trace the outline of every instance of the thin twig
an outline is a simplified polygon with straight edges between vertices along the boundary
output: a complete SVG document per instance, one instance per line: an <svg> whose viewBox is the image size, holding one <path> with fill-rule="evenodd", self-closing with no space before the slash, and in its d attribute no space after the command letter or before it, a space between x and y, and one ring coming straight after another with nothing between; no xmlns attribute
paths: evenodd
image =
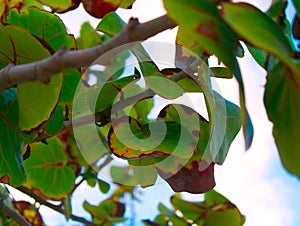
<svg viewBox="0 0 300 226"><path fill-rule="evenodd" d="M31 190L25 187L22 186L15 188L27 195L31 197L37 202L51 209L64 215L64 211L62 207L62 205L56 205L51 203L47 201L43 198L36 194ZM72 214L70 217L70 219L83 223L84 225L91 226L96 226L96 225L88 221L84 218L80 217L77 216Z"/></svg>
<svg viewBox="0 0 300 226"><path fill-rule="evenodd" d="M7 217L11 218L17 223L22 226L30 226L30 223L26 221L26 219L15 210L11 208L4 203L4 198L0 199L0 212L1 212Z"/></svg>
<svg viewBox="0 0 300 226"><path fill-rule="evenodd" d="M176 27L176 23L169 19L167 15L165 15L141 24L140 24L137 19L131 19L126 27L117 35L100 45L91 48L80 50L70 50L63 48L54 54L42 60L27 64L15 65L10 64L0 70L0 90L7 89L21 83L32 81L40 81L44 83L48 83L51 80L52 76L67 69L85 67L91 65L98 57L111 50L122 45L136 41L143 41L165 30Z"/></svg>

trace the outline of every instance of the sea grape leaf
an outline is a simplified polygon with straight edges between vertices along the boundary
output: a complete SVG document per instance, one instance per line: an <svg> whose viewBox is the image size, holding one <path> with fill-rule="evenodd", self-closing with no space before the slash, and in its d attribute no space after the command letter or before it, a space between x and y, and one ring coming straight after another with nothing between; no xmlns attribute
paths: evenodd
<svg viewBox="0 0 300 226"><path fill-rule="evenodd" d="M72 0L39 0L42 4L46 5L52 8L61 9L67 9L71 6L72 2Z"/></svg>
<svg viewBox="0 0 300 226"><path fill-rule="evenodd" d="M222 164L225 160L228 153L230 147L234 139L239 131L241 127L240 112L240 108L236 105L229 101L224 98L216 92L214 92L214 96L219 96L215 99L223 100L221 101L225 103L225 108L221 107L220 109L220 113L219 118L220 116L222 121L224 119L226 128L225 131L220 148L214 159L214 162L218 164Z"/></svg>
<svg viewBox="0 0 300 226"><path fill-rule="evenodd" d="M111 37L117 34L125 27L126 23L119 17L117 13L113 12L111 12L104 16L104 17L97 26L97 30L102 32L110 36Z"/></svg>
<svg viewBox="0 0 300 226"><path fill-rule="evenodd" d="M30 131L39 127L43 123L49 120L51 114L58 101L61 89L63 79L61 74L57 74L52 79L49 84L45 85L37 81L33 82L23 83L18 85L18 93L20 117L20 126L23 131ZM50 55L47 49L44 48L39 41L32 36L24 29L11 25L6 26L0 25L0 32L1 34L0 43L4 43L1 46L1 52L6 53L5 55L1 54L0 59L5 64L11 63L14 64L23 64L42 59ZM36 117L32 117L34 113Z"/></svg>
<svg viewBox="0 0 300 226"><path fill-rule="evenodd" d="M65 104L70 103L72 102L76 92L76 90L79 84L81 77L80 71L76 69L71 69L63 71L63 81L60 98L59 101L60 104Z"/></svg>
<svg viewBox="0 0 300 226"><path fill-rule="evenodd" d="M136 76L135 75L131 75L131 76L124 77L116 80L99 83L98 83L90 88L89 97L89 102L92 109L92 111L99 112L106 109L106 108L111 107L116 100L116 99L119 94L122 98L122 88L123 88L132 82L136 80Z"/></svg>
<svg viewBox="0 0 300 226"><path fill-rule="evenodd" d="M293 54L294 50L289 41L284 33L276 23L269 17L258 9L251 5L246 3L222 3L222 15L225 21L239 34L248 42L252 45L259 48L264 50L274 55L280 59L286 64L290 67L294 68L299 73L300 70L293 66L289 56ZM253 24L259 24L259 26L253 26ZM260 29L263 27L265 29Z"/></svg>
<svg viewBox="0 0 300 226"><path fill-rule="evenodd" d="M22 137L22 134L18 127L19 120L18 111L17 92L15 88L13 88L0 92L0 128L1 126L0 135L0 177L7 177L0 180L16 186L17 186L23 183L26 179L26 175L24 166L22 158L22 151L24 144L24 137Z"/></svg>
<svg viewBox="0 0 300 226"><path fill-rule="evenodd" d="M264 103L267 111L268 117L273 123L273 133L283 165L288 171L300 177L299 154L300 141L299 138L300 131L298 126L300 123L299 117L300 113L300 80L298 75L291 72L287 67L280 63L268 74L264 97Z"/></svg>
<svg viewBox="0 0 300 226"><path fill-rule="evenodd" d="M260 66L264 68L266 66L267 54L266 52L260 49L255 48L252 46L248 44L246 44L247 47L249 51L255 60Z"/></svg>
<svg viewBox="0 0 300 226"><path fill-rule="evenodd" d="M173 99L177 98L181 96L185 93L185 90L179 85L175 82L171 80L164 78L161 74L159 75L146 77L144 78L147 85L150 89L160 96L165 98L168 99Z"/></svg>
<svg viewBox="0 0 300 226"><path fill-rule="evenodd" d="M211 67L210 69L212 78L213 77L220 78L224 78L229 79L233 78L233 74L232 73L228 68L224 67Z"/></svg>
<svg viewBox="0 0 300 226"><path fill-rule="evenodd" d="M29 132L35 130L41 126L50 119L54 111L59 99L63 81L63 77L61 73L54 75L49 84L44 84L37 81L25 83L18 85L18 95L20 110L20 126L23 131Z"/></svg>
<svg viewBox="0 0 300 226"><path fill-rule="evenodd" d="M178 85L179 85L187 92L202 92L202 90L198 83L194 81L191 77L187 75L188 76L186 76L178 81L176 81ZM181 73L185 73L185 72L178 68L165 68L160 71L163 76L167 78L171 78L171 77L176 75L177 74Z"/></svg>
<svg viewBox="0 0 300 226"><path fill-rule="evenodd" d="M5 26L0 24L0 48L1 52L0 56L1 68L5 66L10 63L15 64L23 64L42 59L49 56L49 51L44 48L39 41L32 36L27 31L23 29L13 25L9 25Z"/></svg>
<svg viewBox="0 0 300 226"><path fill-rule="evenodd" d="M180 0L175 2L170 0L164 0L164 5L170 17L179 24L179 31L181 36L185 35L192 36L203 49L209 53L217 56L232 72L239 84L241 113L243 125L246 149L248 149L251 145L253 137L253 127L249 116L247 113L245 103L244 87L242 77L236 57L235 49L237 49L239 45L237 35L229 28L220 15L216 5L210 2L206 1L189 0L187 1ZM184 10L186 17L182 17L182 11ZM203 55L199 47L200 52L195 53L199 55Z"/></svg>
<svg viewBox="0 0 300 226"><path fill-rule="evenodd" d="M78 49L82 49L89 48L95 46L99 44L103 41L101 35L96 31L94 29L89 22L84 22L81 26L80 32L80 36L77 39L77 45Z"/></svg>
<svg viewBox="0 0 300 226"><path fill-rule="evenodd" d="M129 9L131 8L135 1L136 0L122 0L120 7L122 8Z"/></svg>
<svg viewBox="0 0 300 226"><path fill-rule="evenodd" d="M27 13L21 13L16 10L11 10L8 20L9 23L26 29L34 36L40 39L46 44L50 46L53 51L52 53L58 51L63 45L67 48L75 48L75 40L73 36L67 34L66 28L64 24L60 18L52 13L35 8L30 8ZM32 21L36 21L33 25Z"/></svg>
<svg viewBox="0 0 300 226"><path fill-rule="evenodd" d="M243 217L235 205L228 201L221 203L215 202L209 205L206 201L202 202L190 202L183 200L178 194L171 197L171 202L175 210L179 210L185 218L192 220L195 224L200 225L210 225L208 226L217 225L230 225L239 226L243 224ZM210 191L205 197L210 196L211 193L214 193L216 196L221 195L214 191ZM217 198L216 201L221 198Z"/></svg>
<svg viewBox="0 0 300 226"><path fill-rule="evenodd" d="M38 189L47 197L58 199L62 198L66 198L70 191L71 192L75 182L75 176L73 170L67 166L68 159L65 153L63 144L58 138L54 137L47 140L48 145L43 143L35 143L31 144L31 152L30 157L25 160L24 162L29 182L33 187Z"/></svg>
<svg viewBox="0 0 300 226"><path fill-rule="evenodd" d="M196 147L195 141L192 135L183 127L179 124L170 123L164 124L158 121L151 122L150 124L142 125L135 119L126 117L120 117L122 118L115 119L108 136L109 145L112 153L119 157L127 159L138 159L144 157L158 157L174 155L180 158L187 158L191 157ZM182 135L180 142L178 142ZM148 130L150 126L151 130Z"/></svg>
<svg viewBox="0 0 300 226"><path fill-rule="evenodd" d="M46 133L51 136L55 135L57 133L62 129L64 120L64 115L63 110L61 106L57 106L51 118L48 122L45 127Z"/></svg>
<svg viewBox="0 0 300 226"><path fill-rule="evenodd" d="M99 224L107 223L104 225L114 225L111 223L116 222L122 222L126 220L126 218L122 218L125 212L125 206L123 203L111 200L112 199L107 199L103 201L97 206L92 205L86 201L83 204L84 209L90 213L92 215L93 223Z"/></svg>

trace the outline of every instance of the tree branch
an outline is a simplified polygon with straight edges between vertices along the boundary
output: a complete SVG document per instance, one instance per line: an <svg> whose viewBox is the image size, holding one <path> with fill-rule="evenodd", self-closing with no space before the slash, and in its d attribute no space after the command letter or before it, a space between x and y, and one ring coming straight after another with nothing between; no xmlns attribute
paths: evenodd
<svg viewBox="0 0 300 226"><path fill-rule="evenodd" d="M37 202L51 209L64 215L64 210L63 210L61 205L55 205L47 201L43 198L36 194L34 192L27 188L22 186L15 188L27 195L31 197ZM72 214L70 217L70 219L83 223L84 225L91 226L96 226L96 225L88 221L84 218L80 217L77 216Z"/></svg>
<svg viewBox="0 0 300 226"><path fill-rule="evenodd" d="M0 200L0 212L1 212L7 217L11 218L17 223L20 225L25 226L30 226L31 224L26 221L26 219L15 210L11 208L4 203L4 199L2 197Z"/></svg>
<svg viewBox="0 0 300 226"><path fill-rule="evenodd" d="M167 15L165 15L142 24L139 23L137 19L132 18L124 29L117 35L100 45L90 48L82 50L69 50L65 48L61 48L59 51L45 59L27 64L15 65L9 64L0 71L0 91L14 86L21 83L38 80L44 83L48 83L54 74L61 72L66 69L83 67L88 66L94 62L97 58L106 52L122 45L132 42L145 40L165 30L176 27L176 23L171 20Z"/></svg>

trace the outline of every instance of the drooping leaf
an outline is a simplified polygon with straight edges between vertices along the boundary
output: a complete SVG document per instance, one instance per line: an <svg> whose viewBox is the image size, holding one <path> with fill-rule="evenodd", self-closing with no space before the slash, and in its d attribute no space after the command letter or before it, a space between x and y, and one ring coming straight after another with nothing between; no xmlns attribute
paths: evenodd
<svg viewBox="0 0 300 226"><path fill-rule="evenodd" d="M180 37L186 35L193 38L200 47L210 54L216 55L232 72L239 84L241 113L241 118L243 126L246 148L247 149L251 146L253 135L253 129L251 121L246 111L244 89L243 81L237 60L235 51L240 44L239 44L237 35L231 30L223 20L220 15L216 5L210 2L193 0L185 1L181 0L176 2L169 0L164 0L164 5L170 17L179 24ZM200 48L195 48L201 51L197 53L199 57L203 53ZM181 16L183 9L185 12L185 17Z"/></svg>
<svg viewBox="0 0 300 226"><path fill-rule="evenodd" d="M288 171L300 177L299 155L300 149L299 150L300 144L299 135L300 133L298 125L300 124L299 118L300 112L300 79L298 75L291 72L287 67L280 63L269 73L264 96L264 102L269 119L273 122L273 133L283 165Z"/></svg>
<svg viewBox="0 0 300 226"><path fill-rule="evenodd" d="M222 15L226 22L238 33L244 38L252 45L264 50L274 55L280 59L285 63L290 66L291 63L289 57L294 51L287 38L283 32L274 21L265 14L258 9L251 5L244 3L222 3ZM259 24L259 26L253 26L253 24Z"/></svg>
<svg viewBox="0 0 300 226"><path fill-rule="evenodd" d="M31 144L31 154L29 158L24 161L28 177L29 182L33 187L38 189L47 197L58 199L62 198L66 198L69 192L71 192L75 182L75 176L73 170L67 166L68 160L64 150L64 147L61 141L55 137L54 137L47 140L48 145L41 143L35 143Z"/></svg>
<svg viewBox="0 0 300 226"><path fill-rule="evenodd" d="M248 44L247 43L247 47L249 51L255 60L261 67L265 67L266 66L267 54L265 51L255 48Z"/></svg>
<svg viewBox="0 0 300 226"><path fill-rule="evenodd" d="M0 177L6 177L1 179L1 181L8 183L12 185L20 185L25 181L26 177L25 171L22 158L22 151L24 144L24 138L18 127L19 120L18 117L18 110L17 93L15 88L5 90L0 93L0 157Z"/></svg>

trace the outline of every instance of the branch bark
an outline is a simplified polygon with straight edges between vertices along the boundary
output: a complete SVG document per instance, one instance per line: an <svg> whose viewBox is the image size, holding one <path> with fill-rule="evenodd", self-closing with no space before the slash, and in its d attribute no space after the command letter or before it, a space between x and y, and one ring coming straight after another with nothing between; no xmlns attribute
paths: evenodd
<svg viewBox="0 0 300 226"><path fill-rule="evenodd" d="M31 224L26 221L26 219L15 210L11 208L4 203L4 199L1 199L0 202L0 212L1 212L7 217L11 218L17 223L20 225L25 226L30 226Z"/></svg>
<svg viewBox="0 0 300 226"><path fill-rule="evenodd" d="M37 202L51 209L64 215L64 211L61 206L62 205L55 205L47 201L43 198L34 193L33 191L25 187L22 186L15 188L27 195L31 197ZM96 226L96 224L94 224L86 220L86 219L72 214L70 217L70 219L83 223L84 225L91 226Z"/></svg>
<svg viewBox="0 0 300 226"><path fill-rule="evenodd" d="M82 50L67 50L66 48L62 48L57 52L49 57L42 60L27 64L17 65L8 65L1 70L0 71L0 90L7 89L21 83L38 80L44 83L48 83L54 74L61 72L66 69L83 67L88 66L94 62L97 58L106 52L122 45L132 42L145 40L165 30L173 28L178 25L165 15L141 24L140 24L137 19L132 18L124 29L117 35L100 45L90 48Z"/></svg>

